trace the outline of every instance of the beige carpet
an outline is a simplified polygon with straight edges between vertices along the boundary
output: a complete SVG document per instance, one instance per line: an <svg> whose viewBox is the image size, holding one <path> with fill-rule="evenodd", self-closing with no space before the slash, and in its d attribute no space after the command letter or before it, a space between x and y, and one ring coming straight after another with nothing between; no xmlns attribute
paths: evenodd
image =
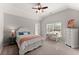
<svg viewBox="0 0 79 59"><path fill-rule="evenodd" d="M79 56L79 49L73 49L60 42L58 42L50 40L45 40L47 41L44 41L43 45L40 47L34 50L27 53L26 55L77 55L78 54ZM18 55L18 49L17 45L12 45L4 47L1 55Z"/></svg>
<svg viewBox="0 0 79 59"><path fill-rule="evenodd" d="M77 55L78 54L79 56L79 49L73 49L67 46L63 43L49 40L48 40L44 42L42 47L39 48L32 51L26 54L29 55Z"/></svg>

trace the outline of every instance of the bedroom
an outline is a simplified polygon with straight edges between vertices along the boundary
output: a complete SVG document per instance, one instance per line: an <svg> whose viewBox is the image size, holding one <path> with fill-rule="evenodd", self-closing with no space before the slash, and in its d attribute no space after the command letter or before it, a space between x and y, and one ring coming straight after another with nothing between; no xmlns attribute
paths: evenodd
<svg viewBox="0 0 79 59"><path fill-rule="evenodd" d="M0 39L2 39L0 42L1 47L0 45L2 52L1 50L1 55L8 55L12 54L15 55L19 54L34 55L68 55L79 54L79 49L73 49L69 47L64 44L66 39L65 30L67 28L67 24L68 20L73 19L75 19L76 23L76 27L78 28L79 26L78 19L79 11L76 9L79 7L74 4L58 3L42 3L42 5L47 6L49 7L43 11L45 12L41 13L43 12L36 13L36 10L32 9L33 5L34 7L36 3L35 4L33 3L22 3L16 4L18 3L12 4L12 3L10 4L0 4L0 7L3 7L1 8L0 9L0 16L1 14L0 18L3 20L0 20L1 24L0 26L1 28L0 32L1 31L0 35L3 37L0 37ZM24 44L21 43L19 43L23 45L21 46L23 47L19 47L21 45L18 45L18 47L17 46L18 42L21 37L21 36L24 37L25 34L28 37L23 38L24 40L25 38L32 39L34 38L34 40L29 40L31 41L30 42L29 42L25 42ZM52 37L50 34L51 32L48 32L48 28L47 28L48 26L46 25L50 25L49 28L50 26L49 31L52 27ZM22 50L25 46L24 47L25 43L27 47L28 45L29 47L27 48L24 49L26 50ZM60 38L55 35L58 35L58 32L60 32L60 36L61 36ZM32 41L33 42L35 42L35 45L32 45ZM59 24L61 25L57 27L57 24ZM29 49L33 51L26 51L28 50L29 50ZM30 44L30 43L31 42L31 47ZM71 6L74 5L73 7ZM50 39L47 38L49 37ZM27 45L26 43L28 43ZM57 7L54 7L55 6ZM31 38L28 38L29 37ZM56 40L53 40L54 39Z"/></svg>

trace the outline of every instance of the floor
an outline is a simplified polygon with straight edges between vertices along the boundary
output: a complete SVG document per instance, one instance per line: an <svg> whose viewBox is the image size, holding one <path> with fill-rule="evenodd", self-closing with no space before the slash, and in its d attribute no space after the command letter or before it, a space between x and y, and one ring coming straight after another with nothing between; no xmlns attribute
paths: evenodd
<svg viewBox="0 0 79 59"><path fill-rule="evenodd" d="M42 47L39 48L28 53L26 54L31 55L79 55L79 49L73 49L67 46L63 43L50 40L48 40L44 42Z"/></svg>
<svg viewBox="0 0 79 59"><path fill-rule="evenodd" d="M43 44L44 45L34 50L27 53L25 54L28 55L79 55L79 49L73 49L60 42L58 42L50 40L46 40ZM18 47L16 45L12 45L10 46L4 47L2 53L2 55L18 55Z"/></svg>
<svg viewBox="0 0 79 59"><path fill-rule="evenodd" d="M3 47L3 49L1 53L1 55L18 55L19 54L18 51L19 51L17 45L8 45L10 46Z"/></svg>

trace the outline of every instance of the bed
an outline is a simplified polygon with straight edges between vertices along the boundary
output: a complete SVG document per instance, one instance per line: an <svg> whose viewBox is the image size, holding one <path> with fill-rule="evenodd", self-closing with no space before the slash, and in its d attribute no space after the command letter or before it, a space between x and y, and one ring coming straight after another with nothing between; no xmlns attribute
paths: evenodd
<svg viewBox="0 0 79 59"><path fill-rule="evenodd" d="M43 37L39 36L41 35L34 35L29 33L31 32L22 31L24 32L17 32L17 36L16 34L17 38L16 40L19 50L19 54L22 55L23 55L29 51L30 51L39 47L40 46L42 46L43 42Z"/></svg>

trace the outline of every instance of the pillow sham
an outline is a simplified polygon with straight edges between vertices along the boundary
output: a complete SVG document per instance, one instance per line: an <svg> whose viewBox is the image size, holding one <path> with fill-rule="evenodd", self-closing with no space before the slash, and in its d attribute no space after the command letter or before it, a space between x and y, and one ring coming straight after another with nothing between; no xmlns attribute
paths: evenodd
<svg viewBox="0 0 79 59"><path fill-rule="evenodd" d="M29 35L31 33L29 32L19 32L18 35Z"/></svg>
<svg viewBox="0 0 79 59"><path fill-rule="evenodd" d="M24 35L24 33L23 32L19 32L18 35Z"/></svg>

